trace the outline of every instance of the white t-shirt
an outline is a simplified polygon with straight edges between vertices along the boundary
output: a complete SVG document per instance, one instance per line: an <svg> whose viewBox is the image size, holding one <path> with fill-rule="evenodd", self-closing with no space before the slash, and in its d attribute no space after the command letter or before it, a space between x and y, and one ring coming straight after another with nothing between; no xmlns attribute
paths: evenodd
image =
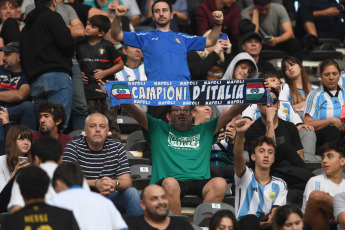
<svg viewBox="0 0 345 230"><path fill-rule="evenodd" d="M246 169L242 177L239 179L235 173L235 185L236 189L235 196L235 207L236 217L238 220L242 217L249 214L255 214L256 216L260 216L260 214L265 212L269 213L274 206L286 205L287 187L286 182L279 178L275 177L271 177L271 181L267 185L262 185L257 181L253 172L250 168L246 167Z"/></svg>
<svg viewBox="0 0 345 230"><path fill-rule="evenodd" d="M17 181L14 181L13 186L11 192L11 197L9 203L7 207L8 211L10 211L11 207L15 205L22 207L26 206L25 205L24 200L20 192L20 189L18 184ZM58 167L58 164L49 162L50 163L42 163L38 166L41 168L47 173L50 179L52 179L56 168ZM49 184L48 190L45 196L46 201L55 195L56 195L56 193L51 183ZM84 189L86 189L90 190L90 189L85 179L84 181L83 185Z"/></svg>
<svg viewBox="0 0 345 230"><path fill-rule="evenodd" d="M327 178L327 177L323 172L323 174L310 178L306 186L303 196L303 201L302 210L304 213L309 196L312 191L317 190L322 191L332 196L334 196L339 193L344 192L345 192L345 182L344 178L340 184L336 184L331 181L331 180Z"/></svg>
<svg viewBox="0 0 345 230"><path fill-rule="evenodd" d="M8 182L9 179L12 173L8 168L6 162L7 155L4 155L0 156L0 192L1 192Z"/></svg>
<svg viewBox="0 0 345 230"><path fill-rule="evenodd" d="M67 209L72 211L76 219L81 230L118 230L127 229L127 226L121 215L112 202L108 199L99 194L92 192L86 190L79 186L72 186L72 187L64 191L57 194L49 200L46 200L48 204Z"/></svg>

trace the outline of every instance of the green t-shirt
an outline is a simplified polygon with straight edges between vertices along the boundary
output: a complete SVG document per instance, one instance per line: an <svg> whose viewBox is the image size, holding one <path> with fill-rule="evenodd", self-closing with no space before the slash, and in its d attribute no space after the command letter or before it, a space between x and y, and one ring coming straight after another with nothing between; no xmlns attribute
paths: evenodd
<svg viewBox="0 0 345 230"><path fill-rule="evenodd" d="M178 131L174 129L170 125L159 119L156 119L147 114L148 124L148 132L143 130L144 137L150 146L152 154L152 175L150 183L156 183L163 178L172 177L178 180L183 181L210 179L210 154L212 146L217 141L218 135L214 135L215 130L218 122L218 117L208 122L200 124L196 126L192 126L190 130L186 131Z"/></svg>

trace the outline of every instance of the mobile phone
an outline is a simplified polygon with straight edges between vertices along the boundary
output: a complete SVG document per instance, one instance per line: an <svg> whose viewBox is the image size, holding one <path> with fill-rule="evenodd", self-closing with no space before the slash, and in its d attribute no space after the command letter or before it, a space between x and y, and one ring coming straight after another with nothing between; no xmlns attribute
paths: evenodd
<svg viewBox="0 0 345 230"><path fill-rule="evenodd" d="M225 33L220 33L219 38L221 40L227 40L227 34Z"/></svg>
<svg viewBox="0 0 345 230"><path fill-rule="evenodd" d="M263 41L267 41L271 39L273 37L269 35L265 35Z"/></svg>
<svg viewBox="0 0 345 230"><path fill-rule="evenodd" d="M18 163L24 160L25 160L25 163L29 163L28 157L20 156L18 158Z"/></svg>

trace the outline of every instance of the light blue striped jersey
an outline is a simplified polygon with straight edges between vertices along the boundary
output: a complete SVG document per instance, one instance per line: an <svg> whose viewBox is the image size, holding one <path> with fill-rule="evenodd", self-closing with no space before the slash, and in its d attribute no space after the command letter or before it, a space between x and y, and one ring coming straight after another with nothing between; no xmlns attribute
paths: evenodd
<svg viewBox="0 0 345 230"><path fill-rule="evenodd" d="M279 108L277 116L281 119L290 122L294 123L295 125L302 124L303 122L300 117L289 102L285 101L280 101L280 108ZM260 118L261 114L256 104L252 104L246 108L242 113L242 117L244 118L248 118L252 120L256 120Z"/></svg>
<svg viewBox="0 0 345 230"><path fill-rule="evenodd" d="M142 64L138 66L140 67L135 68L131 68L125 65L123 69L115 74L115 80L120 81L147 81L147 79L144 68L144 64Z"/></svg>
<svg viewBox="0 0 345 230"><path fill-rule="evenodd" d="M331 97L327 92L326 93L323 86L320 86L320 87L314 90L308 95L305 108L305 111L304 115L307 114L311 116L314 120L322 120L333 117L340 118L341 113L342 105L344 105L345 90L341 88L338 92L338 94L339 95Z"/></svg>
<svg viewBox="0 0 345 230"><path fill-rule="evenodd" d="M259 217L263 213L267 212L268 213L270 212L273 206L280 206L286 204L287 188L286 183L282 179L275 177L271 177L271 181L267 185L262 185L257 181L253 172L250 168L246 167L246 169L242 177L239 179L235 173L235 185L236 189L235 196L235 207L236 217L239 221L243 216L250 214L254 214Z"/></svg>
<svg viewBox="0 0 345 230"><path fill-rule="evenodd" d="M288 84L287 83L283 83L281 87L281 92L279 94L279 100L283 101L287 101L291 103L292 105L292 100L291 91ZM305 101L307 96L304 90L302 89L298 89L299 93L303 96L304 101ZM312 89L317 89L318 87L319 86L313 85L311 85Z"/></svg>
<svg viewBox="0 0 345 230"><path fill-rule="evenodd" d="M326 175L325 173L320 174L322 175L315 176L309 179L304 191L303 198L302 210L304 213L306 206L310 193L315 190L317 190L322 191L332 196L332 197L339 193L344 192L345 192L345 182L344 178L340 184L336 184L331 181Z"/></svg>

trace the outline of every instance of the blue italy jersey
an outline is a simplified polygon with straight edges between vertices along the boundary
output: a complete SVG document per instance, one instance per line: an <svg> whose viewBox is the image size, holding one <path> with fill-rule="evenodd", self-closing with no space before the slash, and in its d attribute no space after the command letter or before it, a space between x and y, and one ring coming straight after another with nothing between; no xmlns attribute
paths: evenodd
<svg viewBox="0 0 345 230"><path fill-rule="evenodd" d="M123 32L124 38L124 44L135 47L140 48L143 52L145 67L145 71L149 82L150 81L190 81L191 78L187 62L187 51L196 50L204 50L206 45L206 37L193 36L181 33L176 33L172 31L165 32L158 30L154 30L156 31L135 33L131 32Z"/></svg>
<svg viewBox="0 0 345 230"><path fill-rule="evenodd" d="M257 181L253 172L250 168L246 167L245 172L241 178L239 178L235 174L235 185L236 189L235 196L235 207L236 217L239 221L243 216L250 214L254 214L259 217L263 213L269 213L274 206L281 206L286 204L287 188L286 183L282 179L275 177L271 177L271 180L268 184L264 185L261 184Z"/></svg>
<svg viewBox="0 0 345 230"><path fill-rule="evenodd" d="M320 86L318 89L314 90L308 95L306 103L305 114L307 114L311 116L314 120L322 120L333 117L340 118L341 113L342 105L344 105L344 99L345 93L344 89L340 89L338 92L337 96L335 96L331 97L327 92L326 93L323 86Z"/></svg>

